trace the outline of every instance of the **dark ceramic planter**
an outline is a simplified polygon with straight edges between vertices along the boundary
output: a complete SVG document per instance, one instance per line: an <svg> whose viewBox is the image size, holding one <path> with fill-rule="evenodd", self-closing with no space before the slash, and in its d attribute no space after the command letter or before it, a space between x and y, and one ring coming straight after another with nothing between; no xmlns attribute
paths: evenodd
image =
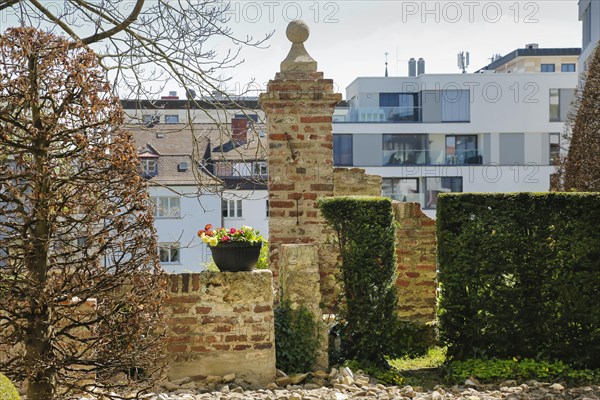
<svg viewBox="0 0 600 400"><path fill-rule="evenodd" d="M225 272L250 271L253 270L259 258L262 242L255 245L250 245L244 242L231 242L227 243L220 243L218 246L210 247L213 259L220 271Z"/></svg>

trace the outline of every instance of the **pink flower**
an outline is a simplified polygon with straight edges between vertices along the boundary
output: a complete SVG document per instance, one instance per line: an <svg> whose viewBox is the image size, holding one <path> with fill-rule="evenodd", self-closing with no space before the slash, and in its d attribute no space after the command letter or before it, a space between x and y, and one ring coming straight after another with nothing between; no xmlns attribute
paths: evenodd
<svg viewBox="0 0 600 400"><path fill-rule="evenodd" d="M230 230L230 234L235 234L236 233L236 229L235 228L231 228Z"/></svg>
<svg viewBox="0 0 600 400"><path fill-rule="evenodd" d="M230 237L226 235L224 236L223 236L221 240L222 242L226 242L230 241Z"/></svg>

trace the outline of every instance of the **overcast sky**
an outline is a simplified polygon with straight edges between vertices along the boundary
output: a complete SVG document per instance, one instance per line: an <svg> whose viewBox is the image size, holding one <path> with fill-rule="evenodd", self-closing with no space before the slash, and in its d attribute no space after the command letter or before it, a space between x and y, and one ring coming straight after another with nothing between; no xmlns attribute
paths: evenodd
<svg viewBox="0 0 600 400"><path fill-rule="evenodd" d="M275 31L267 49L245 49L241 55L246 61L234 71L228 73L228 90L245 86L253 77L263 88L279 69L279 64L287 54L290 44L285 35L285 29L290 19L300 17L310 26L311 34L305 45L309 53L318 63L318 69L333 80L345 98L345 87L358 76L384 76L385 60L384 52L388 52L388 69L390 76L407 75L407 62L410 57L426 59L426 73L458 73L457 53L469 50L471 62L467 72L473 72L489 63L492 56L497 53L504 55L529 43L537 43L542 47L581 47L581 24L578 20L577 0L516 1L512 0L488 1L370 1L362 0L326 1L266 1L232 1L230 25L236 32L253 34L259 36L269 31Z"/></svg>
<svg viewBox="0 0 600 400"><path fill-rule="evenodd" d="M248 89L249 82L254 78L258 87L264 90L269 79L273 78L291 47L284 32L290 20L302 18L309 26L311 33L305 45L309 53L318 63L318 69L334 80L337 90L345 97L345 89L357 76L383 76L385 68L385 53L388 53L388 70L390 76L407 76L407 61L412 57L426 59L426 73L458 73L457 54L462 51L470 52L470 65L467 72L473 72L487 65L494 54L504 55L529 43L538 43L540 47L581 47L581 24L578 20L577 0L554 0L532 1L504 0L488 1L466 0L452 1L392 0L382 1L360 0L307 0L293 1L271 0L233 0L228 15L230 28L239 36L253 35L256 39L274 31L273 37L267 42L268 48L243 48L240 58L246 60L239 67L224 72L222 78L229 79L224 89L233 94L239 94ZM0 15L0 29L17 24L10 11ZM231 40L210 43L223 55L232 45ZM176 87L165 87L166 91L179 89Z"/></svg>

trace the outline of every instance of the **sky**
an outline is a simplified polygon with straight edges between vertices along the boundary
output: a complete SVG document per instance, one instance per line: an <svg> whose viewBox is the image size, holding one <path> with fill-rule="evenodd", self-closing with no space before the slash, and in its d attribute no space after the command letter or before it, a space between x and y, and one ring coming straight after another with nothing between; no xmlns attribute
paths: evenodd
<svg viewBox="0 0 600 400"><path fill-rule="evenodd" d="M318 70L324 72L326 78L333 79L337 90L345 97L345 88L357 77L384 75L387 51L389 76L406 76L408 72L408 59L423 57L426 63L426 73L458 73L457 54L462 51L470 52L470 63L467 72L474 72L488 64L494 54L505 55L530 43L538 43L541 48L556 47L581 47L581 23L578 19L577 0L518 1L514 0L484 1L368 1L364 0L320 1L232 1L230 25L235 32L260 36L268 32L274 32L265 49L247 48L242 51L243 64L223 77L230 78L226 90L239 93L239 88L246 88L252 78L263 90L268 80L273 78L291 46L284 33L290 20L300 18L310 27L310 36L305 43L306 50L318 62Z"/></svg>
<svg viewBox="0 0 600 400"><path fill-rule="evenodd" d="M505 55L530 43L538 43L541 48L556 47L581 47L581 23L578 19L577 0L484 0L424 0L388 0L384 1L352 0L295 0L231 0L228 25L238 37L245 38L247 34L259 39L270 33L274 34L262 48L243 47L240 58L245 61L234 69L224 71L221 78L228 80L222 88L233 95L246 92L249 87L265 90L268 82L279 71L280 63L286 56L291 45L284 32L292 19L301 19L310 27L310 36L305 44L307 51L318 62L318 70L324 72L325 76L334 80L334 89L345 97L345 88L357 77L384 75L387 54L389 76L406 76L408 72L408 59L425 59L427 73L459 73L456 54L467 51L471 54L468 72L474 72L488 64L495 54ZM233 46L230 40L213 41L216 50L224 55ZM0 29L15 24L9 13L0 15ZM164 94L171 90L184 91L175 87L166 86Z"/></svg>

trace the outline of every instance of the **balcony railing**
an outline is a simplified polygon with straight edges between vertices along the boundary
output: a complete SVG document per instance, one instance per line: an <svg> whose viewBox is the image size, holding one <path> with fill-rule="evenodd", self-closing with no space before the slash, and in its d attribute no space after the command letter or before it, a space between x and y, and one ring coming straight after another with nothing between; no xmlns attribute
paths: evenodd
<svg viewBox="0 0 600 400"><path fill-rule="evenodd" d="M483 165L483 160L480 150L455 151L454 154L448 154L443 150L391 150L383 150L382 155L382 165L387 166L412 165Z"/></svg>
<svg viewBox="0 0 600 400"><path fill-rule="evenodd" d="M405 122L421 122L421 107L380 107L378 108L362 108L355 110L350 110L346 119L346 122L378 122L383 123L396 122L400 123Z"/></svg>
<svg viewBox="0 0 600 400"><path fill-rule="evenodd" d="M482 161L482 156L479 150L455 150L453 154L446 154L446 158L445 163L449 165L481 165L483 160Z"/></svg>

